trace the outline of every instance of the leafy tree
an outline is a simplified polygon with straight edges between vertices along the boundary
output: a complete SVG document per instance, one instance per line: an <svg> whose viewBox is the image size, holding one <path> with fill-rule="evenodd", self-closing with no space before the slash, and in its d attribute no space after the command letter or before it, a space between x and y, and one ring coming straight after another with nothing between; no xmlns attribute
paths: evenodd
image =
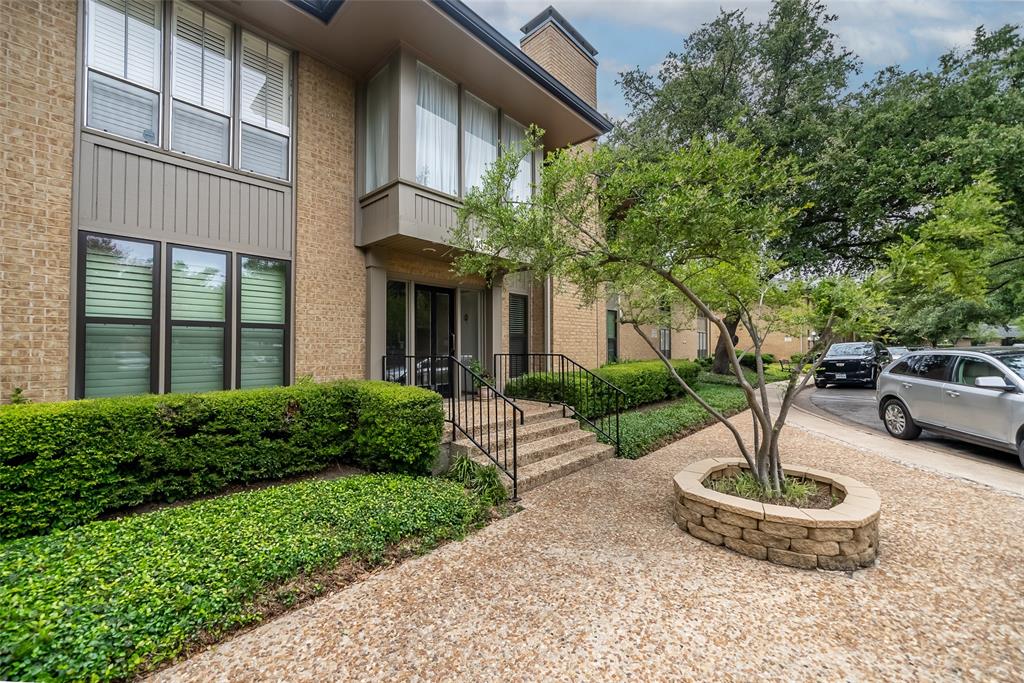
<svg viewBox="0 0 1024 683"><path fill-rule="evenodd" d="M790 332L814 326L821 334L820 345L828 344L834 334L871 331L880 325L880 302L863 283L846 280L807 282L787 273L772 246L793 224L803 206L785 199L802 179L789 158L778 158L757 143L695 138L671 153L655 156L623 146L601 146L588 155L567 149L550 153L533 200L522 203L508 199L509 181L516 175L519 161L537 141L535 130L525 144L502 155L486 176L482 187L467 195L451 242L465 252L456 262L460 271L490 275L522 268L572 286L588 304L603 298L608 290L617 292L626 323L636 326L660 321L666 301L676 309L692 306L722 332L730 369L744 393L753 416L756 433L751 444L731 421L709 405L678 375L647 335L641 334L686 393L728 428L760 484L777 492L782 478L777 444L793 398L813 375L792 371L777 411L765 381L761 346L770 324ZM753 339L757 382L749 382L741 367L735 344L729 340L722 310L734 311Z"/></svg>
<svg viewBox="0 0 1024 683"><path fill-rule="evenodd" d="M697 136L735 138L739 130L750 141L780 157L792 156L799 165L809 165L825 148L832 133L830 121L843 98L849 75L859 68L851 52L837 46L837 37L830 27L836 19L819 0L776 0L766 21L756 25L747 22L743 11L726 11L685 38L681 52L668 54L656 77L638 69L621 74L620 83L631 111L628 120L620 125L612 139L650 153L671 153ZM811 211L803 211L793 229L778 237L786 248L786 266L818 265L822 247L849 242L817 231ZM740 322L739 310L726 310L726 334L719 337L713 365L714 372L727 373L729 364L723 338L732 339ZM811 182L789 189L806 199L814 194Z"/></svg>

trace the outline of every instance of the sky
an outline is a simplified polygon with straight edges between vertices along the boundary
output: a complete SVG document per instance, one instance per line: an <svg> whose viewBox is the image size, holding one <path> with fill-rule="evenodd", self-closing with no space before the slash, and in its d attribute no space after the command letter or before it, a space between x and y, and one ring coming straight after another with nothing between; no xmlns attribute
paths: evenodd
<svg viewBox="0 0 1024 683"><path fill-rule="evenodd" d="M517 45L521 36L520 27L550 4L556 7L598 51L598 110L614 118L623 118L628 111L616 82L619 73L638 66L655 74L667 52L680 50L683 37L718 14L719 9L745 9L748 20L756 23L766 18L771 4L766 0L467 0L471 7ZM840 18L832 26L840 41L862 60L862 73L851 82L855 87L885 66L897 63L907 70L926 69L936 65L939 56L950 49L969 46L977 25L995 28L1007 23L1024 25L1024 0L825 0L829 11Z"/></svg>

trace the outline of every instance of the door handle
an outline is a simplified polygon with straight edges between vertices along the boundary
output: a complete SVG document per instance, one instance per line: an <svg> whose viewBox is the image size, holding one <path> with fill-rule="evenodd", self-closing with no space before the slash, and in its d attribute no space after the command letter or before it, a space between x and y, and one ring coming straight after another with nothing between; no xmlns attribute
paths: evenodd
<svg viewBox="0 0 1024 683"><path fill-rule="evenodd" d="M908 389L913 387L913 384L905 382L902 383L903 388L904 388Z"/></svg>
<svg viewBox="0 0 1024 683"><path fill-rule="evenodd" d="M959 397L960 393L961 392L951 390L947 390L946 392L948 396L949 396L953 398Z"/></svg>

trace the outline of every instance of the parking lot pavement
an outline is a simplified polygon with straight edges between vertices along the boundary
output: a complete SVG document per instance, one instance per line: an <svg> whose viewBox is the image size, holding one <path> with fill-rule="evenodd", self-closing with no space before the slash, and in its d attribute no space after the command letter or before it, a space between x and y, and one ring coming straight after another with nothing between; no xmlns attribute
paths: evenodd
<svg viewBox="0 0 1024 683"><path fill-rule="evenodd" d="M835 435L835 425L846 426L848 430L838 432L842 440L853 445L863 445L868 439L876 451L883 452L903 462L983 483L1008 492L1024 495L1024 471L1016 455L961 442L924 431L916 441L900 441L888 435L878 414L874 391L866 388L834 387L823 389L810 387L799 395L795 403L795 421L801 426L825 434Z"/></svg>

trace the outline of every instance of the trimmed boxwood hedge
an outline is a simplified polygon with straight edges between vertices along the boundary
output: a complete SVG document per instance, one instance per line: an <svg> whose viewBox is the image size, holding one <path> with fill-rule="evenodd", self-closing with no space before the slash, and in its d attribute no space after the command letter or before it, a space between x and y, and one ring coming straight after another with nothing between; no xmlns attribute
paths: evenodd
<svg viewBox="0 0 1024 683"><path fill-rule="evenodd" d="M324 384L304 383L289 387L226 391L201 394L169 394L0 407L0 540L69 527L93 520L101 513L150 501L174 501L218 491L227 485L279 478L318 471L334 463L352 463L370 470L427 474L438 452L443 423L442 398L431 391L384 382L344 381Z"/></svg>
<svg viewBox="0 0 1024 683"><path fill-rule="evenodd" d="M634 361L610 365L594 370L594 374L622 390L625 394L624 409L681 397L685 393L660 361ZM541 372L523 375L507 383L505 391L509 396L541 401L563 402L574 407L584 416L591 418L608 413L612 407L608 401L602 401L604 394L591 386L588 376L575 375L572 381L563 389L559 384L558 374ZM689 385L696 381L700 369L696 363L685 360L673 360L672 364L678 373Z"/></svg>
<svg viewBox="0 0 1024 683"><path fill-rule="evenodd" d="M178 655L191 644L215 639L234 628L260 620L261 606L275 600L288 604L290 586L280 584L300 575L329 569L348 557L367 568L380 564L399 543L405 553L428 548L446 539L459 538L483 520L486 511L478 498L456 481L403 475L365 475L329 481L315 480L230 495L112 521L96 522L46 535L12 540L0 547L0 680L125 680Z"/></svg>

